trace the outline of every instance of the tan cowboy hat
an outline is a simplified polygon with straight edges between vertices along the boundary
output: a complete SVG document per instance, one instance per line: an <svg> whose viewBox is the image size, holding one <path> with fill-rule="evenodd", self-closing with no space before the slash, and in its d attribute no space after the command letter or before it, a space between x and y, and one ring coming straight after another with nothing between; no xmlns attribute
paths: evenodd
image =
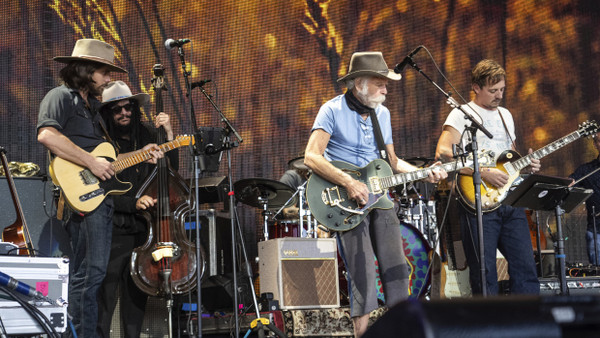
<svg viewBox="0 0 600 338"><path fill-rule="evenodd" d="M357 52L352 55L347 74L336 81L340 82L350 80L360 76L375 75L385 77L392 80L399 80L402 78L400 74L396 74L392 69L389 69L383 57L381 52Z"/></svg>
<svg viewBox="0 0 600 338"><path fill-rule="evenodd" d="M62 56L54 57L53 60L63 63L68 63L77 60L92 61L108 65L111 70L116 72L127 73L125 69L119 67L114 64L114 47L109 44L99 40L93 39L81 39L76 42L71 56Z"/></svg>
<svg viewBox="0 0 600 338"><path fill-rule="evenodd" d="M117 102L121 100L128 99L132 99L137 101L139 106L143 105L149 101L150 97L147 93L140 93L133 96L129 87L122 81L114 81L109 83L108 83L102 94L102 100L101 107L111 103Z"/></svg>

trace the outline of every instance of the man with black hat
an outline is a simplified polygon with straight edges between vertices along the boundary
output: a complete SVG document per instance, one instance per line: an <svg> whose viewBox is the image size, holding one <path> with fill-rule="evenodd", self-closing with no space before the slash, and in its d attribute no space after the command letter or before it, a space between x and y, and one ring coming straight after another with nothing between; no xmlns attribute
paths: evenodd
<svg viewBox="0 0 600 338"><path fill-rule="evenodd" d="M401 75L395 73L387 67L381 52L360 52L352 54L348 74L337 80L344 83L348 89L345 94L338 96L327 102L321 107L313 125L311 134L305 152L305 164L316 174L329 181L346 189L348 196L360 205L365 205L369 197L369 191L366 185L334 166L329 161L338 160L362 167L381 156L374 132L374 124L371 116L376 116L380 126L385 151L392 170L397 173L417 170L417 168L398 158L395 153L393 144L390 111L382 104L386 97L388 80L401 80ZM404 255L398 217L393 209L373 209L360 225L348 231L337 233L338 246L347 271L350 294L351 315L353 319L355 336L359 337L366 331L370 312L378 308L374 255L378 258L381 279L387 305L391 306L407 298L409 282L409 269ZM446 171L433 171L426 180L434 183L447 176Z"/></svg>
<svg viewBox="0 0 600 338"><path fill-rule="evenodd" d="M126 194L113 196L114 204L113 228L110 257L106 275L99 292L98 337L111 337L110 330L114 310L119 296L119 300L123 337L140 337L147 299L147 295L136 286L130 275L130 262L133 249L143 245L147 239L147 225L144 217L138 214L138 210L145 210L155 205L156 199L148 195L136 196L138 192L155 166L150 163L143 163L134 167L130 167L119 173L119 179L133 184L132 188ZM120 152L132 152L140 149L144 146L156 142L156 128L163 127L167 141L172 141L174 137L169 115L163 112L156 116L153 127L142 123L140 108L149 101L150 95L143 93L133 95L129 87L122 81L109 82L103 92L100 112L107 127L108 134L118 148ZM176 148L167 154L173 169L178 170L178 152Z"/></svg>
<svg viewBox="0 0 600 338"><path fill-rule="evenodd" d="M96 146L106 141L105 129L101 116L96 112L100 104L97 98L110 81L110 72L127 72L114 64L114 47L104 42L93 39L80 39L76 43L71 56L55 57L55 61L68 64L59 72L63 83L46 94L40 105L37 128L39 141L56 156L87 168L99 179L104 180L111 178L115 173L109 161L102 157L96 157L90 153ZM95 337L97 314L97 292L104 278L109 257L111 240L113 205L112 197L108 196L96 209L86 215L73 211L64 215L65 226L70 236L73 254L70 258L69 301L68 311L78 336L83 337ZM164 156L156 144L146 146L154 158Z"/></svg>

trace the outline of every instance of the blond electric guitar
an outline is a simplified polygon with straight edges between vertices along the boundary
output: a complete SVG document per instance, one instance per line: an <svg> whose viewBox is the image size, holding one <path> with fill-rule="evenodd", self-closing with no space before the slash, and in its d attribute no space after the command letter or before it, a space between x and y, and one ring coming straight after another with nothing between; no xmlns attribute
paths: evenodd
<svg viewBox="0 0 600 338"><path fill-rule="evenodd" d="M520 176L520 170L530 165L532 159L540 159L544 157L582 137L593 135L599 131L599 127L595 121L586 121L579 126L579 129L537 150L532 153L522 157L515 151L511 150L506 150L496 159L497 169L504 171L510 176L507 184L501 188L496 188L484 180L481 186L481 203L483 212L489 212L498 208L510 190L518 185L523 180ZM458 183L457 187L461 202L468 208L474 211L476 207L475 204L475 194L474 190L473 179L471 175L459 174Z"/></svg>
<svg viewBox="0 0 600 338"><path fill-rule="evenodd" d="M128 182L122 182L115 176L103 181L95 176L89 169L56 156L52 161L49 167L49 172L54 184L60 187L67 202L74 210L84 213L90 212L96 209L108 195L113 194L117 195L126 193L133 185ZM91 153L96 157L103 157L110 161L115 172L118 173L129 167L143 162L151 158L151 150L138 151L127 157L117 160L114 147L109 142L105 142L98 145ZM193 143L193 137L185 135L183 136L178 136L175 140L164 143L159 146L162 151L165 152Z"/></svg>

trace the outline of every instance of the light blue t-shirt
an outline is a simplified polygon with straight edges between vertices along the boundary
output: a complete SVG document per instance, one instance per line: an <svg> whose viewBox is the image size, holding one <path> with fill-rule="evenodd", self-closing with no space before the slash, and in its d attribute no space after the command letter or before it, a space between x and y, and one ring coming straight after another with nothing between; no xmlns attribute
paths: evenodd
<svg viewBox="0 0 600 338"><path fill-rule="evenodd" d="M372 121L370 116L365 120L356 112L351 110L348 106L344 95L340 95L323 104L320 109L314 123L311 131L321 129L331 135L330 139L323 156L330 161L336 160L343 161L362 167L366 165L373 160L379 158L377 142L374 135ZM393 144L390 114L389 110L383 105L379 105L375 110L377 115L381 130L383 139L385 144Z"/></svg>

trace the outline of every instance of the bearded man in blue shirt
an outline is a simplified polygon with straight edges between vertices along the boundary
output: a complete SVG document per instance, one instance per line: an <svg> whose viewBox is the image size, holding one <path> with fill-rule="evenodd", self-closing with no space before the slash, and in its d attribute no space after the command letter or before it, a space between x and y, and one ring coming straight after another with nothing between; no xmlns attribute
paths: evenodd
<svg viewBox="0 0 600 338"><path fill-rule="evenodd" d="M349 198L355 200L359 206L364 206L369 199L369 191L366 185L330 163L335 160L347 162L359 167L363 167L381 156L374 132L372 113L377 117L390 166L395 173L399 173L417 170L414 166L398 158L395 153L393 144L390 111L382 104L386 99L388 80L398 81L402 77L388 68L381 52L357 52L352 56L347 74L337 81L345 84L348 89L345 94L340 95L327 102L321 107L313 125L305 153L305 164L316 174L328 181L345 189ZM392 306L408 297L409 269L404 255L398 217L394 209L373 209L362 222L350 230L337 233L338 246L346 268L350 294L351 316L353 320L355 337L359 337L366 331L370 312L378 307L376 284L376 268L373 256L377 257L387 306ZM446 171L431 171L426 180L433 183L447 177Z"/></svg>

